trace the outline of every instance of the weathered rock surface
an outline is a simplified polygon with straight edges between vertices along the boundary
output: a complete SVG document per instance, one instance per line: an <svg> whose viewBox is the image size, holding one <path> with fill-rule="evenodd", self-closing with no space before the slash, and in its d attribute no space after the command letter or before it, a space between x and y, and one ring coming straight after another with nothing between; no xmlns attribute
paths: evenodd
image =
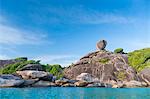
<svg viewBox="0 0 150 99"><path fill-rule="evenodd" d="M103 83L99 83L101 82L97 83L88 84L87 87L103 87L108 88L112 88L112 85L111 84Z"/></svg>
<svg viewBox="0 0 150 99"><path fill-rule="evenodd" d="M76 77L76 80L80 80L90 82L99 82L99 79L97 78L92 76L91 74L87 73L82 73Z"/></svg>
<svg viewBox="0 0 150 99"><path fill-rule="evenodd" d="M77 81L79 82L75 82L75 86L80 87L85 87L89 84L91 84L91 83L84 81Z"/></svg>
<svg viewBox="0 0 150 99"><path fill-rule="evenodd" d="M34 87L55 87L57 85L55 83L47 81L39 81L35 83L31 86Z"/></svg>
<svg viewBox="0 0 150 99"><path fill-rule="evenodd" d="M96 45L97 49L100 50L104 50L107 44L107 41L103 40L99 41Z"/></svg>
<svg viewBox="0 0 150 99"><path fill-rule="evenodd" d="M56 80L52 74L48 74L47 76L41 77L40 76L39 80L48 81L52 81L52 82Z"/></svg>
<svg viewBox="0 0 150 99"><path fill-rule="evenodd" d="M0 75L0 87L17 87L24 83L24 79L23 81L20 77L13 76L15 75L7 74L2 74L4 75Z"/></svg>
<svg viewBox="0 0 150 99"><path fill-rule="evenodd" d="M42 70L44 70L41 64L29 64L20 69L20 71L29 70L44 71Z"/></svg>
<svg viewBox="0 0 150 99"><path fill-rule="evenodd" d="M47 72L41 71L27 70L25 71L17 71L16 73L22 77L24 79L33 79L45 77L51 75Z"/></svg>
<svg viewBox="0 0 150 99"><path fill-rule="evenodd" d="M147 87L147 84L145 82L141 82L133 80L128 82L123 82L124 86L123 84L124 87L130 87L128 88L133 87L131 88L136 87Z"/></svg>
<svg viewBox="0 0 150 99"><path fill-rule="evenodd" d="M127 54L114 54L114 53L102 50L100 51L98 51L90 53L87 55L81 58L78 62L71 66L65 69L64 72L65 77L69 79L76 79L76 77L82 73L88 73L97 78L100 79L100 82L108 83L112 80L117 81L124 81L137 80L137 78L136 73L134 69L128 65L128 59L126 55Z"/></svg>
<svg viewBox="0 0 150 99"><path fill-rule="evenodd" d="M0 60L0 68L2 68L6 66L7 65L16 63L21 61L23 60L12 59L8 59L10 60ZM28 60L27 59L26 57L20 57L20 59Z"/></svg>
<svg viewBox="0 0 150 99"><path fill-rule="evenodd" d="M26 79L28 80L24 80L24 83L20 86L25 87L29 87L33 84L39 81L39 79Z"/></svg>
<svg viewBox="0 0 150 99"><path fill-rule="evenodd" d="M150 68L145 68L147 69L142 70L139 74L140 79L145 82L150 86Z"/></svg>
<svg viewBox="0 0 150 99"><path fill-rule="evenodd" d="M70 83L65 83L67 84L62 85L62 87L75 87L75 85Z"/></svg>

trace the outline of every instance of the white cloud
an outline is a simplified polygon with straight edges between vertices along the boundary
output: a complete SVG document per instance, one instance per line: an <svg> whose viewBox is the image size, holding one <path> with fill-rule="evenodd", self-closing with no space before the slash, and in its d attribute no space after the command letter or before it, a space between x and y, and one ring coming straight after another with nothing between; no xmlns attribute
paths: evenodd
<svg viewBox="0 0 150 99"><path fill-rule="evenodd" d="M47 22L50 22L52 18L48 15L55 15L55 18L57 18L57 21L55 22L62 22L62 21L66 23L84 24L95 24L112 23L117 23L122 24L135 22L135 20L137 19L133 18L119 14L116 12L102 12L91 9L83 8L85 7L75 7L69 8L59 7L55 8L53 7L49 7L45 10L49 13L46 13L48 17L46 18L50 20ZM41 18L42 17L40 13L41 12L37 13L40 15L39 17ZM45 18L45 14L43 17ZM35 14L37 15L35 17L39 15Z"/></svg>
<svg viewBox="0 0 150 99"><path fill-rule="evenodd" d="M36 58L33 59L37 60L41 60L41 63L48 64L59 64L63 66L64 67L65 66L69 66L71 64L76 62L79 58L79 56L75 55L42 55L44 56L39 56Z"/></svg>
<svg viewBox="0 0 150 99"><path fill-rule="evenodd" d="M60 23L69 24L101 24L110 23L121 24L132 23L136 21L137 19L130 16L127 16L119 14L119 11L106 12L92 9L88 8L84 8L83 6L79 6L65 7L61 6L57 7L49 6L45 6L47 7L41 8L39 7L31 10L34 10L30 12L33 12L29 14L30 17L32 21L37 22L39 22L36 24L62 24Z"/></svg>
<svg viewBox="0 0 150 99"><path fill-rule="evenodd" d="M36 34L30 31L27 31L16 28L13 28L13 27L1 24L0 25L0 44L36 44L41 43L43 42L45 38L45 34L40 34L38 33Z"/></svg>

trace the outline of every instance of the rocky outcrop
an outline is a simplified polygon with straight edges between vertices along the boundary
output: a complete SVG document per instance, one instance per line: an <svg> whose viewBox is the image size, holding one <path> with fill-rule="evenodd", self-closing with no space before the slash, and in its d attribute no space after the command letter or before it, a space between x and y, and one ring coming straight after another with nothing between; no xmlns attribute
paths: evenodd
<svg viewBox="0 0 150 99"><path fill-rule="evenodd" d="M75 86L80 87L84 87L88 85L89 84L91 83L84 81L79 81L75 83Z"/></svg>
<svg viewBox="0 0 150 99"><path fill-rule="evenodd" d="M29 64L20 69L20 71L29 70L30 70L43 71L44 71L44 70L41 64Z"/></svg>
<svg viewBox="0 0 150 99"><path fill-rule="evenodd" d="M39 81L31 85L33 87L55 87L57 85L55 83L47 81Z"/></svg>
<svg viewBox="0 0 150 99"><path fill-rule="evenodd" d="M147 87L147 84L145 82L141 82L133 80L128 82L123 82L123 87L131 88L136 87Z"/></svg>
<svg viewBox="0 0 150 99"><path fill-rule="evenodd" d="M142 70L139 74L140 79L145 82L150 86L150 68L145 68L147 69Z"/></svg>
<svg viewBox="0 0 150 99"><path fill-rule="evenodd" d="M96 45L97 50L104 50L107 44L107 41L103 40L99 41Z"/></svg>
<svg viewBox="0 0 150 99"><path fill-rule="evenodd" d="M76 79L76 77L82 73L88 73L97 78L100 79L101 82L109 83L112 80L119 82L117 81L123 81L138 80L136 74L135 70L128 65L128 59L126 55L127 54L114 54L114 53L102 50L100 51L98 51L90 53L87 55L81 58L78 62L71 66L65 69L64 72L65 77L69 78L70 79Z"/></svg>
<svg viewBox="0 0 150 99"><path fill-rule="evenodd" d="M33 79L45 77L50 75L48 72L40 71L27 70L25 71L17 71L16 73L22 77L24 79Z"/></svg>
<svg viewBox="0 0 150 99"><path fill-rule="evenodd" d="M82 73L76 77L76 80L80 80L90 82L99 82L99 79L97 78L92 76L91 74L87 73Z"/></svg>
<svg viewBox="0 0 150 99"><path fill-rule="evenodd" d="M0 87L17 87L24 83L24 79L23 81L20 77L15 76L11 74L2 74L4 75L0 75Z"/></svg>
<svg viewBox="0 0 150 99"><path fill-rule="evenodd" d="M2 68L10 64L13 64L19 62L23 60L27 60L27 58L25 57L19 57L21 58L7 60L0 60L0 68Z"/></svg>

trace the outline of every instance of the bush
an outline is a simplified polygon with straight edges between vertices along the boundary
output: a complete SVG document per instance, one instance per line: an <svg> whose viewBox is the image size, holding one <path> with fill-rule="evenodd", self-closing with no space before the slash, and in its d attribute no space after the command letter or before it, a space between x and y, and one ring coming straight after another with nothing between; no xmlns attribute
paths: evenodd
<svg viewBox="0 0 150 99"><path fill-rule="evenodd" d="M138 50L128 53L128 57L129 65L136 69L138 72L144 69L145 68L146 68L150 67L150 48L146 48L144 49Z"/></svg>
<svg viewBox="0 0 150 99"><path fill-rule="evenodd" d="M114 53L123 53L123 49L122 48L118 48L114 50Z"/></svg>
<svg viewBox="0 0 150 99"><path fill-rule="evenodd" d="M61 66L56 64L57 65L50 65L46 64L48 65L43 65L44 70L51 73L52 74L56 76L57 76L58 79L62 77L63 77L63 72L62 74L63 68Z"/></svg>

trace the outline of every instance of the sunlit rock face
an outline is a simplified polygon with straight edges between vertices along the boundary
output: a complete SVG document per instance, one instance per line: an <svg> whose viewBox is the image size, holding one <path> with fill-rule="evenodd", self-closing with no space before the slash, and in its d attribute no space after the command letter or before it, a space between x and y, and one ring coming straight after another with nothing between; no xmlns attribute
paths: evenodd
<svg viewBox="0 0 150 99"><path fill-rule="evenodd" d="M103 40L99 41L96 45L97 50L104 50L107 44L107 41L106 40Z"/></svg>
<svg viewBox="0 0 150 99"><path fill-rule="evenodd" d="M64 76L70 79L74 79L79 75L82 73L88 73L95 77L99 78L101 82L108 82L112 80L117 81L124 81L137 80L136 73L133 68L131 68L128 64L128 59L126 54L114 54L114 53L102 50L94 52L88 54L83 57L76 63L69 67L64 70Z"/></svg>

